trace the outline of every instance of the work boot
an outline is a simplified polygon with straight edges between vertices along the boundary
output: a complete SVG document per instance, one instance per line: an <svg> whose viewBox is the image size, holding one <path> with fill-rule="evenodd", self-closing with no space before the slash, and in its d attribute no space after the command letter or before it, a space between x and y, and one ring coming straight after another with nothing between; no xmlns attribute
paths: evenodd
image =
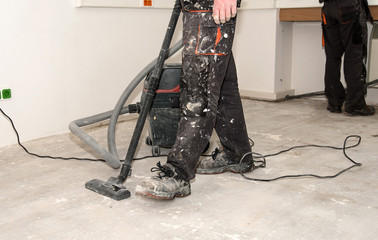
<svg viewBox="0 0 378 240"><path fill-rule="evenodd" d="M233 161L225 152L216 148L214 152L212 154L211 158L206 158L201 160L196 170L196 173L201 174L216 174L223 173L227 171L229 171L235 173L245 173L253 170L254 169L254 165L252 161L248 162L241 162L241 163Z"/></svg>
<svg viewBox="0 0 378 240"><path fill-rule="evenodd" d="M161 165L159 161L156 167L151 168L151 172L159 171L157 176L146 179L140 183L136 187L136 193L149 197L160 199L172 199L175 197L185 197L191 194L191 190L189 181L182 180L178 177L174 167L170 164Z"/></svg>
<svg viewBox="0 0 378 240"><path fill-rule="evenodd" d="M349 109L345 108L345 113L350 116L368 116L373 115L375 114L375 110L374 106L369 105L365 105L363 108L359 109Z"/></svg>
<svg viewBox="0 0 378 240"><path fill-rule="evenodd" d="M336 106L330 103L328 103L327 107L327 111L328 110L332 113L342 113L342 107L340 106Z"/></svg>

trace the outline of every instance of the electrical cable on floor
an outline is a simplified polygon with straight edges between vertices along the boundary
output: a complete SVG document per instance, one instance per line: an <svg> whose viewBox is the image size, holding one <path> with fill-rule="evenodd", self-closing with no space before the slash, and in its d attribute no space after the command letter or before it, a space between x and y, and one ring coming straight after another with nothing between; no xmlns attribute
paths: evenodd
<svg viewBox="0 0 378 240"><path fill-rule="evenodd" d="M296 99L305 97L309 97L320 96L324 95L324 91L318 91L320 92L315 92L309 93L298 95L292 95L294 96L287 95L284 100Z"/></svg>
<svg viewBox="0 0 378 240"><path fill-rule="evenodd" d="M324 95L324 91L319 91L317 92L313 92L304 94L296 95L288 95L283 99L281 100L286 100L302 98L307 97L321 96ZM368 88L377 89L378 87L374 86L378 84L378 79L375 80L371 81L366 83L365 86Z"/></svg>
<svg viewBox="0 0 378 240"><path fill-rule="evenodd" d="M366 87L370 87L369 88L373 87L378 84L378 79L371 81L367 83L366 82Z"/></svg>
<svg viewBox="0 0 378 240"><path fill-rule="evenodd" d="M278 152L273 154L263 155L259 153L251 152L247 153L241 158L240 163L242 163L243 159L248 155L252 154L252 158L254 163L259 165L255 165L255 169L260 168L266 168L266 158L269 157L276 156L283 153L288 152L294 149L303 148L313 147L322 148L328 148L338 150L343 150L344 155L347 159L353 163L353 165L341 171L334 175L328 176L322 176L311 174L287 175L274 178L270 179L260 179L248 177L243 173L240 173L245 179L253 181L269 182L274 181L285 178L315 177L316 178L334 178L347 171L357 166L361 166L362 164L356 162L349 157L346 153L346 149L354 148L359 145L361 141L361 137L357 135L351 135L345 138L343 147L339 147L318 145L311 144L307 145L295 146ZM64 160L81 160L96 161L100 161L107 162L103 159L79 158L75 157L62 157L43 155L36 154L28 151L26 147L20 142L20 138L13 121L4 111L0 108L1 113L9 120L16 135L17 139L18 145L22 147L25 152L30 155L41 158L46 158ZM354 145L346 146L348 139L353 137L358 139L358 142ZM167 155L161 155L157 156L146 156L138 158L134 158L134 160L140 160L148 158L157 157L162 157ZM249 138L250 143L251 147L254 146L253 140ZM212 156L210 155L201 155L204 156ZM257 159L263 159L261 160L255 160ZM124 161L123 159L119 161Z"/></svg>
<svg viewBox="0 0 378 240"><path fill-rule="evenodd" d="M97 161L106 162L106 160L104 159L81 158L75 157L64 157L58 156L40 155L35 153L29 152L29 150L21 143L20 139L19 134L12 119L0 108L0 112L9 120L15 133L17 138L17 142L20 147L28 154L39 158L45 158L61 160L80 160L93 161ZM136 158L133 159L135 160L140 160L148 158L159 157L163 156L164 155L161 155L157 156L147 156ZM121 159L120 158L120 162L122 162L125 160Z"/></svg>
<svg viewBox="0 0 378 240"><path fill-rule="evenodd" d="M20 142L20 138L13 121L4 111L0 108L1 113L9 120L16 135L17 139L18 145L22 147L25 152L30 155L40 158L46 158L64 160L79 160L98 161L106 161L103 159L96 159L86 158L68 157L61 157L44 155L40 155L35 153L29 152L25 146Z"/></svg>
<svg viewBox="0 0 378 240"><path fill-rule="evenodd" d="M268 179L262 179L247 177L244 173L240 172L240 173L245 179L253 181L269 182L274 181L281 179L288 178L293 178L312 177L316 178L325 179L334 178L349 170L353 168L362 166L362 164L355 161L349 157L346 153L346 149L357 147L361 141L361 137L357 135L350 135L345 138L344 142L343 147L339 147L319 145L310 144L308 145L295 146L281 151L273 154L264 155L257 153L251 152L244 155L240 160L239 164L241 164L244 158L248 155L252 155L253 161L254 163L258 162L261 164L255 166L255 169L260 168L266 168L266 157L276 156L282 153L288 152L294 149L303 148L313 147L320 148L328 148L336 150L343 150L343 154L349 161L354 164L344 169L333 175L323 176L312 174L286 175L274 178ZM350 138L357 138L359 141L355 144L350 146L345 146ZM261 161L257 161L253 159L260 159L264 159Z"/></svg>

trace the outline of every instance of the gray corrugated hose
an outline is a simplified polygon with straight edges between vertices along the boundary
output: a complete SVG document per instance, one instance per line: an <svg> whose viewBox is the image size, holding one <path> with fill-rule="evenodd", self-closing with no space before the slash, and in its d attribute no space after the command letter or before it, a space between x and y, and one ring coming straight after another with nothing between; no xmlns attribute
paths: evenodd
<svg viewBox="0 0 378 240"><path fill-rule="evenodd" d="M154 68L157 62L157 57L138 73L136 77L135 77L124 91L113 110L91 116L73 121L69 125L70 131L84 142L105 160L111 167L115 168L119 168L121 165L118 154L115 139L115 130L117 122L119 116L123 114L129 113L129 108L123 106L131 94L138 85ZM90 136L83 130L80 127L86 126L95 123L103 121L109 119L110 117L110 122L109 122L107 139L109 152L104 148L94 139ZM182 48L182 40L180 40L169 49L168 57L170 57Z"/></svg>

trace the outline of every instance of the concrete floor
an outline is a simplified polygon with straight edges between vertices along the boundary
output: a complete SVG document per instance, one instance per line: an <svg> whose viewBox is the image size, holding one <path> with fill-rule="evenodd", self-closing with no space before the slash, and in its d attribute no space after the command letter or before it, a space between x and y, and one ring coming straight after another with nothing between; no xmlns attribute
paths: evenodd
<svg viewBox="0 0 378 240"><path fill-rule="evenodd" d="M349 117L342 114L332 114L325 110L327 104L321 99L299 99L275 103L243 99L249 133L255 144L253 151L265 155L277 152L293 146L309 144L328 145L342 147L345 138L349 135L361 135L362 141L358 147L347 150L347 154L355 161L362 163L362 167L357 167L333 179L304 178L279 180L274 182L255 182L246 180L238 174L200 175L192 182L192 196L166 201L147 199L134 194L135 185L145 177L153 174L149 170L158 161L165 161L164 157L146 159L134 162L132 176L124 183L133 196L123 201L115 201L83 188L86 181L96 178L104 180L111 176L117 176L119 171L102 162L44 159L28 155L17 145L0 148L0 239L41 239L45 240L58 239L80 240L93 239L183 239L230 239L234 240L301 239L376 239L378 232L378 114L370 117ZM340 151L321 148L305 148L292 151L268 158L266 168L257 170L246 175L255 178L273 178L283 175L309 173L323 175L332 175L353 164ZM24 143L29 151L43 155L86 157L98 157L72 134L62 134ZM135 122L132 120L118 124L117 136L120 155L124 156ZM88 132L105 146L106 126L89 128ZM143 136L137 152L138 157L151 155L151 148L144 144ZM211 145L212 150L217 144L215 138ZM353 138L349 144L357 142Z"/></svg>

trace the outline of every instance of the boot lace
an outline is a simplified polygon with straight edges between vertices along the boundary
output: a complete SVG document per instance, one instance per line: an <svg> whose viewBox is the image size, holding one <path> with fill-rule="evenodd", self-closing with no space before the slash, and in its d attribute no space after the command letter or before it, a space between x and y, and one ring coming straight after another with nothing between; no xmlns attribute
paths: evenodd
<svg viewBox="0 0 378 240"><path fill-rule="evenodd" d="M167 166L162 166L160 162L160 161L156 164L157 166L158 167L154 167L149 171L154 172L158 172L158 176L159 178L168 177L172 177L176 174L175 173L172 169Z"/></svg>
<svg viewBox="0 0 378 240"><path fill-rule="evenodd" d="M216 156L220 153L221 153L221 150L219 148L215 148L215 149L211 154L212 159L215 160L216 160Z"/></svg>

